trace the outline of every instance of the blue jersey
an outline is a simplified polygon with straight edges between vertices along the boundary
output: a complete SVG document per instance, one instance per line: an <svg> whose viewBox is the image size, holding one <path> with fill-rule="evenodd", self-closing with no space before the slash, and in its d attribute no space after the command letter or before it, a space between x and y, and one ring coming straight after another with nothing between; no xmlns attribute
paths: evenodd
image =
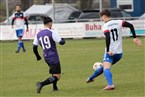
<svg viewBox="0 0 145 97"><path fill-rule="evenodd" d="M42 31L38 32L34 40L33 44L36 45L40 44L41 48L42 46L43 51L43 55L46 61L47 59L48 63L53 64L58 63L59 62L59 58L58 53L56 47L56 43L54 42L60 42L61 40L61 39L55 31L48 29L43 29L45 30L40 30Z"/></svg>

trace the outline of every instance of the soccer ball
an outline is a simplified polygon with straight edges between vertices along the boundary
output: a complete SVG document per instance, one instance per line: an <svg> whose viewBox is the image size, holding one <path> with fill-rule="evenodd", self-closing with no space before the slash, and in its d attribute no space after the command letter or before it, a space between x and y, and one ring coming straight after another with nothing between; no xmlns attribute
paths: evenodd
<svg viewBox="0 0 145 97"><path fill-rule="evenodd" d="M100 62L96 62L95 64L94 62L93 69L94 71L101 67L102 66L104 65Z"/></svg>

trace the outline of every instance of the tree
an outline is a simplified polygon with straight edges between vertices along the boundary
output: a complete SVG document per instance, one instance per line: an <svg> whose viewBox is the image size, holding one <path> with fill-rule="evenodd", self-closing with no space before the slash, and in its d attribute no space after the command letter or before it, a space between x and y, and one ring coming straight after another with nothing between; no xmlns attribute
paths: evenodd
<svg viewBox="0 0 145 97"><path fill-rule="evenodd" d="M43 4L51 3L50 2L51 0L43 0Z"/></svg>
<svg viewBox="0 0 145 97"><path fill-rule="evenodd" d="M92 8L93 0L88 0L87 3L87 9L88 9Z"/></svg>
<svg viewBox="0 0 145 97"><path fill-rule="evenodd" d="M90 9L92 6L93 0L80 0L80 9Z"/></svg>
<svg viewBox="0 0 145 97"><path fill-rule="evenodd" d="M6 7L5 3L0 3L0 22L6 19Z"/></svg>
<svg viewBox="0 0 145 97"><path fill-rule="evenodd" d="M21 6L23 11L26 11L29 7L29 0L21 0Z"/></svg>

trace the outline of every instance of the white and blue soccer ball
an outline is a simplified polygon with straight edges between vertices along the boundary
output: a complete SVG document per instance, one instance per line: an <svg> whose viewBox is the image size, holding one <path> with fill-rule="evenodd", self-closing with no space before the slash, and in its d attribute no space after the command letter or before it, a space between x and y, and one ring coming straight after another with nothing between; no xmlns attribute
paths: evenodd
<svg viewBox="0 0 145 97"><path fill-rule="evenodd" d="M93 66L93 70L95 71L102 66L104 65L100 62L95 62Z"/></svg>

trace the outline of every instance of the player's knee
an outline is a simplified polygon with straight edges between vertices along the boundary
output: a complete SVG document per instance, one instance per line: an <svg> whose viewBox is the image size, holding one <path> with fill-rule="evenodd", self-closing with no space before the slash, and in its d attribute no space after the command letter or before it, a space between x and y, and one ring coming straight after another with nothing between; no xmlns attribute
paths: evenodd
<svg viewBox="0 0 145 97"><path fill-rule="evenodd" d="M103 62L103 66L104 70L107 69L111 67L111 63L107 62Z"/></svg>
<svg viewBox="0 0 145 97"><path fill-rule="evenodd" d="M18 37L19 42L21 39L22 41L22 37Z"/></svg>
<svg viewBox="0 0 145 97"><path fill-rule="evenodd" d="M59 80L61 76L60 74L54 74L52 75L58 79L56 80Z"/></svg>

